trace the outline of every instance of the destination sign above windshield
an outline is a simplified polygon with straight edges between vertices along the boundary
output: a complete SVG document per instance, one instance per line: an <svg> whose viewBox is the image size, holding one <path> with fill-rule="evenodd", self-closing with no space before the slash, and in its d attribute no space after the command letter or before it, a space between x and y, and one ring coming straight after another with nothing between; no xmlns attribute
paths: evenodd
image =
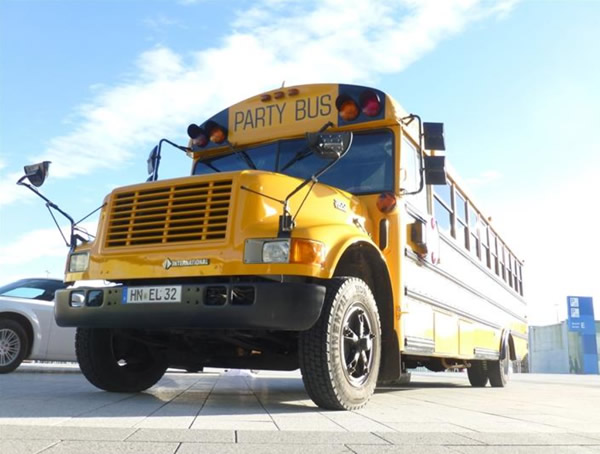
<svg viewBox="0 0 600 454"><path fill-rule="evenodd" d="M337 95L337 91L331 88L327 89L319 87L319 89L313 89L304 93L300 92L294 96L284 95L277 99L272 98L264 102L259 96L246 102L233 106L229 110L229 131L232 142L236 135L245 142L249 140L260 140L259 137L270 135L276 127L283 134L291 134L295 131L302 132L308 132L320 129L326 122L330 121L337 125L337 112L335 106L335 99ZM280 92L286 94L285 89Z"/></svg>

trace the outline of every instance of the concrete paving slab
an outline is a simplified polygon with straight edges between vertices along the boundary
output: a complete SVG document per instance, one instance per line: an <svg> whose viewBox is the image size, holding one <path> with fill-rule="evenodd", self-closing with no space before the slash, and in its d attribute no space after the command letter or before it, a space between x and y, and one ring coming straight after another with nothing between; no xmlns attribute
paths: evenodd
<svg viewBox="0 0 600 454"><path fill-rule="evenodd" d="M179 446L179 443L161 443L139 442L107 442L101 441L95 442L65 441L59 443L44 451L44 454L144 454L174 454Z"/></svg>
<svg viewBox="0 0 600 454"><path fill-rule="evenodd" d="M272 445L254 445L232 444L228 445L218 444L205 444L183 443L177 451L177 454L195 454L199 453L206 454L308 454L353 454L353 451L343 445L311 445L307 446L295 445L282 445L278 444Z"/></svg>
<svg viewBox="0 0 600 454"><path fill-rule="evenodd" d="M212 417L203 417L205 418L197 417L190 429L201 429L224 430L241 430L264 431L279 431L279 429L275 423L271 421L248 421L223 419L219 419Z"/></svg>
<svg viewBox="0 0 600 454"><path fill-rule="evenodd" d="M474 430L455 424L443 422L425 422L385 422L386 426L398 432L411 432L409 433L419 432L432 433L430 432L441 433L465 433L474 432Z"/></svg>
<svg viewBox="0 0 600 454"><path fill-rule="evenodd" d="M600 441L588 437L582 436L572 433L514 433L475 433L463 434L463 438L491 445L532 445L545 446L600 445Z"/></svg>
<svg viewBox="0 0 600 454"><path fill-rule="evenodd" d="M235 443L236 436L234 430L189 430L167 429L138 429L130 436L125 440L129 442L139 441L148 442L184 442L207 443Z"/></svg>
<svg viewBox="0 0 600 454"><path fill-rule="evenodd" d="M328 444L363 444L386 445L391 443L375 434L364 432L333 432L305 431L297 432L289 431L267 432L262 433L246 431L237 431L237 443L242 444L278 444L293 445L298 444L303 445Z"/></svg>
<svg viewBox="0 0 600 454"><path fill-rule="evenodd" d="M493 446L471 446L451 447L456 453L465 454L588 454L595 453L595 451L589 447L581 446L506 446L504 445L500 446L497 445Z"/></svg>
<svg viewBox="0 0 600 454"><path fill-rule="evenodd" d="M445 433L424 433L390 433L386 432L377 434L383 439L394 445L474 445L483 444L483 442L461 435L463 434Z"/></svg>
<svg viewBox="0 0 600 454"><path fill-rule="evenodd" d="M453 447L445 446L436 446L430 445L426 446L422 445L405 445L401 446L397 445L387 446L361 445L348 445L348 448L356 454L457 454L458 451Z"/></svg>
<svg viewBox="0 0 600 454"><path fill-rule="evenodd" d="M0 439L0 452L8 454L36 454L58 443L58 440L8 440Z"/></svg>
<svg viewBox="0 0 600 454"><path fill-rule="evenodd" d="M0 426L0 440L49 440L47 439L82 441L88 440L101 441L122 441L126 439L134 433L136 429L116 429L93 427L82 429L78 427L49 427L45 426L41 427L33 426Z"/></svg>

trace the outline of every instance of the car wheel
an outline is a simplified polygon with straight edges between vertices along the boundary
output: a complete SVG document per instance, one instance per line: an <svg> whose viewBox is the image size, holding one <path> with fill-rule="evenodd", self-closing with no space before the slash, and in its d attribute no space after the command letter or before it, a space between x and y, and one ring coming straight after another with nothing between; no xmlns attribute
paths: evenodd
<svg viewBox="0 0 600 454"><path fill-rule="evenodd" d="M367 284L360 279L352 277L332 278L327 285L325 300L320 317L312 328L300 334L299 345L299 360L304 384L308 394L315 403L322 408L338 410L355 410L365 405L373 394L377 381L381 357L381 332L379 316L375 300Z"/></svg>
<svg viewBox="0 0 600 454"><path fill-rule="evenodd" d="M76 352L81 371L90 383L101 389L112 392L138 392L149 388L158 382L164 374L168 365L164 356L148 346L138 341L117 334L111 329L78 328L76 334Z"/></svg>
<svg viewBox="0 0 600 454"><path fill-rule="evenodd" d="M29 347L29 343L27 335L21 324L13 320L3 318L0 322L0 373L8 373L14 371L22 362L25 358Z"/></svg>
<svg viewBox="0 0 600 454"><path fill-rule="evenodd" d="M471 361L471 367L467 368L468 377L470 384L474 387L485 387L488 381L488 376L487 365L486 361L476 360Z"/></svg>

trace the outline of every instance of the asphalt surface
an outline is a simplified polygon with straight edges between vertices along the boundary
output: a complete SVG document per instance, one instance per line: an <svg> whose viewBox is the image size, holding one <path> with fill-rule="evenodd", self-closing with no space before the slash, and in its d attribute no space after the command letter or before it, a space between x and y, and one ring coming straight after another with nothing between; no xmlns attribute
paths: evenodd
<svg viewBox="0 0 600 454"><path fill-rule="evenodd" d="M379 388L370 403L362 410L351 412L324 411L316 407L305 393L299 373L225 373L218 371L196 374L170 372L153 388L141 394L113 394L98 390L88 383L75 366L26 364L13 373L0 376L0 453L163 453L167 454L208 453L420 453L600 453L600 376L535 375L531 374L513 375L509 386L503 389L470 387L464 373L414 374L410 386Z"/></svg>

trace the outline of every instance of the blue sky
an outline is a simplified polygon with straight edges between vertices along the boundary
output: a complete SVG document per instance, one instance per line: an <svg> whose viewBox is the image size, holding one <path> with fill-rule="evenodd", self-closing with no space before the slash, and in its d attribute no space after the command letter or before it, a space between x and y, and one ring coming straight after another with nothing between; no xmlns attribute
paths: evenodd
<svg viewBox="0 0 600 454"><path fill-rule="evenodd" d="M600 246L594 185L600 165L600 136L595 132L600 118L600 61L598 57L600 1L551 1L403 0L380 2L322 0L317 2L289 0L230 1L63 1L1 0L0 5L0 284L25 276L62 275L66 251L42 203L15 184L23 165L46 158L54 162L43 192L78 219L99 205L111 188L144 180L147 151L163 136L184 144L187 124L202 120L232 103L276 86L315 82L344 82L376 86L427 120L445 122L447 155L482 211L493 218L493 224L525 264L525 286L533 323L549 323L566 316L566 295L593 295L600 315L600 282L596 272ZM175 150L165 150L160 178L187 175L191 166L187 158Z"/></svg>

